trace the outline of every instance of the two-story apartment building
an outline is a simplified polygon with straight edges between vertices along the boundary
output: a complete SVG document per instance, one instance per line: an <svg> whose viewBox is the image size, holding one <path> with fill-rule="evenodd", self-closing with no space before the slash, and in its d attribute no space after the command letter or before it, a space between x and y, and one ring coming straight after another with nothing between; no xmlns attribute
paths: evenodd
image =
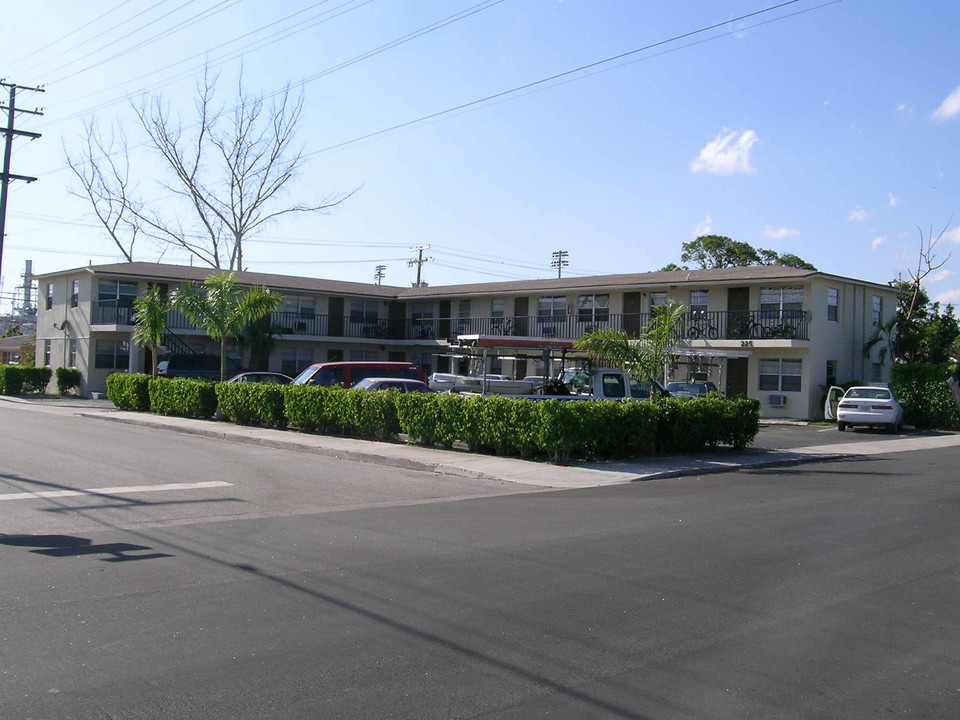
<svg viewBox="0 0 960 720"><path fill-rule="evenodd" d="M503 335L506 348L515 337L576 339L595 327L612 327L636 336L657 307L673 301L684 305L684 322L677 332L673 361L663 379L707 379L729 394L761 398L763 417L818 418L824 386L848 381L887 382L891 368L880 360L879 347L870 356L863 351L868 339L896 312L895 293L889 286L779 265L408 288L246 272L235 273L240 283L265 286L283 294L286 303L272 318L277 338L269 369L293 375L311 363L330 360L409 360L429 372L465 370L456 337L470 334ZM38 276L37 365L76 367L82 372L84 394L105 392L106 376L117 371L143 372L150 368L148 352L132 344L133 300L151 284L170 291L184 282L202 282L212 269L136 262L86 267ZM172 310L165 345L169 352L218 352L217 344ZM487 358L486 371L521 377L548 371L537 357L513 351ZM240 346L233 351L243 365L248 358Z"/></svg>

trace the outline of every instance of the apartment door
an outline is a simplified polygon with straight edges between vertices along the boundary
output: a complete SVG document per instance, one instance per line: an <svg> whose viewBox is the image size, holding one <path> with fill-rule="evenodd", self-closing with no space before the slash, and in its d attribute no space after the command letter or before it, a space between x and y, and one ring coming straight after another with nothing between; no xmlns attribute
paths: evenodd
<svg viewBox="0 0 960 720"><path fill-rule="evenodd" d="M749 287L739 287L728 289L728 312L725 337L733 339L749 337L750 320L749 305Z"/></svg>
<svg viewBox="0 0 960 720"><path fill-rule="evenodd" d="M447 300L443 300L439 302L439 310L438 329L437 338L451 338L451 323L450 319L451 315L451 301Z"/></svg>
<svg viewBox="0 0 960 720"><path fill-rule="evenodd" d="M328 307L328 335L335 337L339 337L343 336L344 324L344 299L341 297L330 297Z"/></svg>
<svg viewBox="0 0 960 720"><path fill-rule="evenodd" d="M623 297L623 330L630 337L638 337L642 329L641 302L641 292L626 292Z"/></svg>
<svg viewBox="0 0 960 720"><path fill-rule="evenodd" d="M728 358L726 371L726 395L729 399L748 395L748 358Z"/></svg>
<svg viewBox="0 0 960 720"><path fill-rule="evenodd" d="M530 300L526 297L516 297L514 304L514 334L520 336L529 336L528 308Z"/></svg>
<svg viewBox="0 0 960 720"><path fill-rule="evenodd" d="M388 307L388 337L392 339L404 339L404 330L406 318L406 304L402 302L391 302Z"/></svg>

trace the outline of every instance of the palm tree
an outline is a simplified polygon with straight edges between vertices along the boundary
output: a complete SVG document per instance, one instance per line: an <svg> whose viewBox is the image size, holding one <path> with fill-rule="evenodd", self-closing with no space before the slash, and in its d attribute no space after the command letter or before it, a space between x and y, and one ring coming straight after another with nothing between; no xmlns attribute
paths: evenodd
<svg viewBox="0 0 960 720"><path fill-rule="evenodd" d="M283 296L264 287L241 288L230 271L210 275L200 287L187 283L172 293L171 302L188 320L220 344L221 370L221 380L226 378L226 353L228 339L241 333L246 325L275 311L283 301Z"/></svg>
<svg viewBox="0 0 960 720"><path fill-rule="evenodd" d="M152 358L152 377L157 378L157 370L159 349L167 329L167 316L170 304L158 285L153 285L133 302L135 323L131 336L132 341L138 346L149 348Z"/></svg>
<svg viewBox="0 0 960 720"><path fill-rule="evenodd" d="M573 343L577 349L586 350L594 361L610 367L622 368L632 377L639 380L657 379L662 377L664 368L671 355L671 350L678 336L677 325L681 322L685 306L671 301L666 306L655 307L648 322L644 325L636 339L632 339L623 331L607 328L599 328L586 334Z"/></svg>

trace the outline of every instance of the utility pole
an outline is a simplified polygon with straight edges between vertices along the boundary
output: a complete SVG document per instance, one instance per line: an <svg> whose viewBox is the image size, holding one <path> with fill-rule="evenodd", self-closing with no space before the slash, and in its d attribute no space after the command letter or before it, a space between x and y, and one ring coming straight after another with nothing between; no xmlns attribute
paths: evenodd
<svg viewBox="0 0 960 720"><path fill-rule="evenodd" d="M375 269L375 276L374 274L377 286L381 285L381 281L385 276L385 265L377 265Z"/></svg>
<svg viewBox="0 0 960 720"><path fill-rule="evenodd" d="M563 250L553 251L552 256L551 267L557 268L558 274L558 279L561 278L562 268L569 266L569 261L565 259L569 255L568 251Z"/></svg>
<svg viewBox="0 0 960 720"><path fill-rule="evenodd" d="M410 248L410 252L418 252L418 258L409 260L407 264L410 267L417 265L417 280L414 286L417 287L423 286L421 279L421 272L423 264L433 258L423 258L423 251L430 249L429 245L425 246L419 246L414 248Z"/></svg>
<svg viewBox="0 0 960 720"><path fill-rule="evenodd" d="M42 136L37 133L15 130L14 126L17 113L23 113L35 115L43 115L42 110L17 110L16 105L16 94L18 89L34 92L44 92L43 88L36 88L20 86L0 80L0 87L7 88L9 92L9 100L7 105L0 105L0 111L7 110L7 123L5 128L0 129L5 136L2 172L0 172L0 270L2 270L2 254L5 231L5 220L7 201L8 187L10 180L21 180L29 183L34 181L38 178L11 174L10 169L12 150L12 143L15 136L27 137L33 140Z"/></svg>

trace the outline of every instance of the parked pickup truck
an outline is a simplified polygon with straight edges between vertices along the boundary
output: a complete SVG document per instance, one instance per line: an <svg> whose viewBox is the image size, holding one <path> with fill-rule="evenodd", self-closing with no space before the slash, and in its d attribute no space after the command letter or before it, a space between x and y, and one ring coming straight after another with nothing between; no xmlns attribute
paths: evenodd
<svg viewBox="0 0 960 720"><path fill-rule="evenodd" d="M623 371L614 369L602 368L589 372L579 369L566 369L557 379L549 381L533 393L519 393L514 390L509 392L506 385L488 381L483 384L485 391L481 394L540 400L550 399L567 400L610 399L618 400L627 399L645 400L660 396L669 396L668 392L657 381L639 381L631 378Z"/></svg>

